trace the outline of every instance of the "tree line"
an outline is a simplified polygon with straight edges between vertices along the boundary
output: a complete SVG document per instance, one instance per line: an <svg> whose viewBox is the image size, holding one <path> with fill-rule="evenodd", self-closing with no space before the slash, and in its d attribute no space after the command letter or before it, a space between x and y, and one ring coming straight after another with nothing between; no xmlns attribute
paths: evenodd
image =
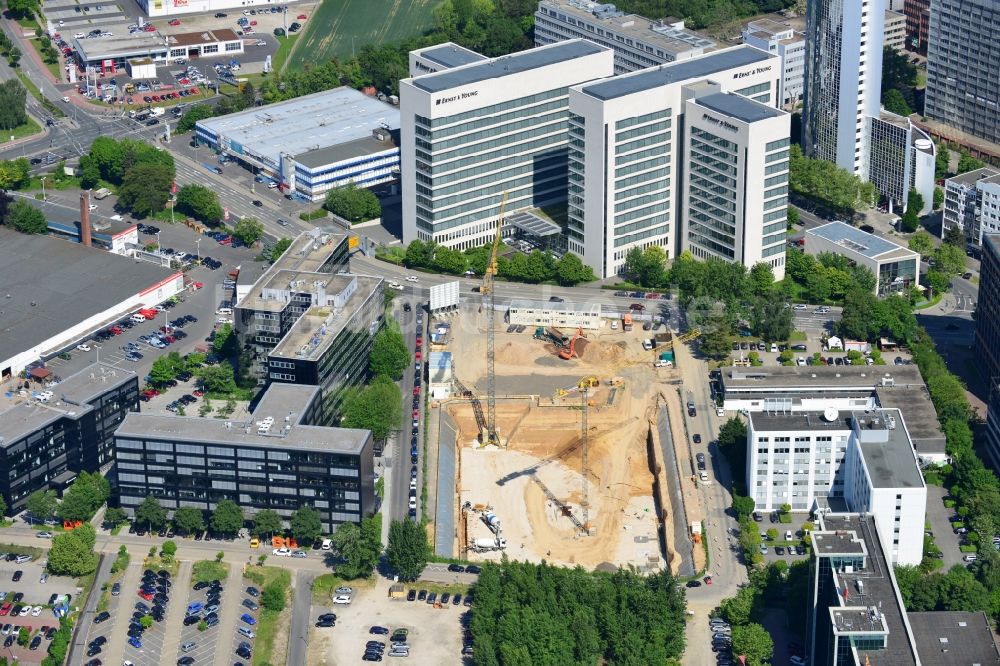
<svg viewBox="0 0 1000 666"><path fill-rule="evenodd" d="M864 181L854 174L829 161L807 157L803 153L800 146L793 144L790 148L790 162L789 185L791 191L810 200L818 207L836 215L851 219L861 209L873 206L878 200L878 191L873 183Z"/></svg>
<svg viewBox="0 0 1000 666"><path fill-rule="evenodd" d="M597 279L590 267L585 265L578 256L568 252L558 259L548 252L534 249L531 253L513 252L503 245L498 257L497 266L499 279L533 284L555 282L562 286L571 286ZM412 268L421 268L452 275L461 275L469 271L480 276L485 273L491 252L491 244L460 251L430 242L414 240L407 247L402 261L405 266Z"/></svg>
<svg viewBox="0 0 1000 666"><path fill-rule="evenodd" d="M542 563L512 562L505 559L500 563L485 563L473 590L475 597L470 627L473 635L475 662L478 666L496 666L508 664L677 664L684 647L684 593L671 574L665 570L646 576L622 568L613 573L588 572L579 567L571 569Z"/></svg>
<svg viewBox="0 0 1000 666"><path fill-rule="evenodd" d="M384 441L392 432L400 427L402 416L402 405L399 389L396 384L410 364L410 353L398 324L391 320L375 336L369 358L369 372L373 379L362 389L353 391L345 400L343 427L371 430L374 440Z"/></svg>
<svg viewBox="0 0 1000 666"><path fill-rule="evenodd" d="M88 153L80 158L81 187L85 189L92 188L103 182L116 188L118 196L118 205L121 209L129 211L137 217L141 218L163 211L170 197L175 175L175 167L172 155L145 142L129 139L116 140L110 137L101 136L94 140Z"/></svg>

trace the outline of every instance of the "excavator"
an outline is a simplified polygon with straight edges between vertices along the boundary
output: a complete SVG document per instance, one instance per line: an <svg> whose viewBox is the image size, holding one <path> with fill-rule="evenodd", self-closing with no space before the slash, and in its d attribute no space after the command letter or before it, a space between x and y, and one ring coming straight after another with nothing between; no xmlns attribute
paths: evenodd
<svg viewBox="0 0 1000 666"><path fill-rule="evenodd" d="M578 328L577 332L572 337L568 345L560 348L558 353L560 357L566 361L578 356L575 349L575 343L577 339L586 337L583 334L582 328Z"/></svg>
<svg viewBox="0 0 1000 666"><path fill-rule="evenodd" d="M564 389L558 389L552 399L557 399L584 389L590 389L600 387L600 380L595 376L588 376L583 378L574 386L568 387Z"/></svg>

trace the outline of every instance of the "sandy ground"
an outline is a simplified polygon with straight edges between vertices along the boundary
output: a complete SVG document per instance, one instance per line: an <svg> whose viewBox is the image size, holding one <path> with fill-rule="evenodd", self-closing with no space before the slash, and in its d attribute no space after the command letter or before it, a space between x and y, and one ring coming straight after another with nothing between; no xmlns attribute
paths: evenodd
<svg viewBox="0 0 1000 666"><path fill-rule="evenodd" d="M662 381L673 378L672 371L652 369L653 354L641 351L642 330L626 333L608 330L588 333L586 344L576 344L580 357L567 362L557 357L554 346L531 338L531 332L496 335L497 395L539 396L497 403L497 425L507 449L480 449L475 440L478 431L471 406L461 401L444 406L459 430L459 493L461 504L488 505L500 517L509 557L593 568L606 563L656 569L665 566L657 535L658 520L652 495L653 475L647 455L648 414ZM485 335L465 331L453 341L458 378L480 390L485 384ZM581 391L575 390L559 397L556 388L573 389L582 377L597 377L602 386L588 391L588 457L586 475L590 514L584 519L584 498ZM460 550L468 540L492 536L477 513L469 511L457 521ZM472 559L500 559L500 552L468 555ZM612 387L606 383L610 377L621 377L621 385ZM588 536L579 527L587 520L591 528ZM572 519L563 514L563 505L572 512Z"/></svg>

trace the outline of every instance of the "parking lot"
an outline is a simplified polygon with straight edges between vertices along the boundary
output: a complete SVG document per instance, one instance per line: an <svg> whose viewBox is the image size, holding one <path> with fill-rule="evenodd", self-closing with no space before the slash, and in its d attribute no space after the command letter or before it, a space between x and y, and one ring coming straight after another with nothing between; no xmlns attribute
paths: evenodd
<svg viewBox="0 0 1000 666"><path fill-rule="evenodd" d="M0 638L5 656L12 656L20 662L36 663L41 661L59 624L53 606L61 600L68 601L71 607L78 601L79 591L73 578L47 575L42 583L43 561L35 560L17 563L0 544L0 629ZM16 641L18 633L23 626L29 630L31 638L28 647L20 646ZM17 582L12 579L20 572Z"/></svg>
<svg viewBox="0 0 1000 666"><path fill-rule="evenodd" d="M179 574L165 579L151 570L143 570L138 584L126 588L123 584L122 595L125 599L131 599L133 604L130 609L124 602L116 626L117 631L122 624L121 619L126 619L125 626L121 631L129 634L124 650L124 658L137 666L155 666L162 662L160 658L171 655L176 648L176 643L168 638L171 633L171 625L180 621L184 608L184 588L190 569L190 565L183 566ZM138 595L140 585L149 584L160 592L164 592L167 598L145 598ZM139 631L135 626L144 615L152 615L154 621L146 631Z"/></svg>
<svg viewBox="0 0 1000 666"><path fill-rule="evenodd" d="M370 634L371 626L381 626L394 633L397 629L406 629L408 633L406 643L410 646L409 655L412 662L423 664L450 664L461 663L463 617L467 617L469 608L462 604L455 606L450 603L437 608L424 602L388 598L389 581L380 580L374 588L354 590L350 605L331 605L313 604L311 611L309 637L311 660L325 659L332 663L351 663L360 662L367 643L374 640L385 643L385 654L388 659L391 635ZM336 627L315 627L317 618L324 613L336 613ZM419 582L412 587L420 588Z"/></svg>
<svg viewBox="0 0 1000 666"><path fill-rule="evenodd" d="M196 583L192 582L186 589L187 594L185 599L184 590L178 590L177 601L186 609L180 636L178 658L185 656L192 657L194 664L208 664L214 662L216 650L228 647L220 644L226 642L220 638L219 619L226 605L231 605L236 591L227 590L223 580L215 583ZM205 631L200 631L201 622L205 622ZM202 589L194 589L195 585Z"/></svg>

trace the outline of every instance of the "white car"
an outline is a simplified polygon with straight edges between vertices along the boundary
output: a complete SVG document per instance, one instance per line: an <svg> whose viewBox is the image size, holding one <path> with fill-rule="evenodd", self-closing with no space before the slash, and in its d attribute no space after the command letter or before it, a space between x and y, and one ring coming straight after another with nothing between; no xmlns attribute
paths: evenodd
<svg viewBox="0 0 1000 666"><path fill-rule="evenodd" d="M40 606L36 606L31 609L31 615L32 617L36 617L40 616L43 610L44 609Z"/></svg>
<svg viewBox="0 0 1000 666"><path fill-rule="evenodd" d="M390 288L399 290L404 289L402 285L396 282L391 282L389 285Z"/></svg>
<svg viewBox="0 0 1000 666"><path fill-rule="evenodd" d="M272 550L272 555L277 556L291 556L291 549L284 547L281 548L277 548Z"/></svg>
<svg viewBox="0 0 1000 666"><path fill-rule="evenodd" d="M794 310L806 310L807 306L804 304L795 304L793 307Z"/></svg>
<svg viewBox="0 0 1000 666"><path fill-rule="evenodd" d="M418 282L418 278L416 276L410 275L412 276L407 276L405 279L406 281L414 283Z"/></svg>
<svg viewBox="0 0 1000 666"><path fill-rule="evenodd" d="M87 352L91 351L91 347L87 344L86 343L82 343L78 345L77 345L76 349L80 351Z"/></svg>
<svg viewBox="0 0 1000 666"><path fill-rule="evenodd" d="M351 602L351 597L347 595L338 595L333 599L333 603L339 605L349 605Z"/></svg>
<svg viewBox="0 0 1000 666"><path fill-rule="evenodd" d="M411 509L415 509L416 507L416 498L414 497L410 497L409 500L409 508Z"/></svg>
<svg viewBox="0 0 1000 666"><path fill-rule="evenodd" d="M53 533L48 531L41 531L36 534L37 538L42 538L49 539L53 537Z"/></svg>
<svg viewBox="0 0 1000 666"><path fill-rule="evenodd" d="M339 587L334 590L337 595L348 595L348 596L353 594L353 588L349 587Z"/></svg>
<svg viewBox="0 0 1000 666"><path fill-rule="evenodd" d="M32 607L30 606L24 606L20 612L19 615L21 617L27 617L32 611Z"/></svg>
<svg viewBox="0 0 1000 666"><path fill-rule="evenodd" d="M96 204L90 204L88 208L90 212L91 211L94 211L98 209L98 205Z"/></svg>
<svg viewBox="0 0 1000 666"><path fill-rule="evenodd" d="M81 32L77 32L79 33L75 33L73 37L76 39L82 39L87 38L85 34Z"/></svg>

